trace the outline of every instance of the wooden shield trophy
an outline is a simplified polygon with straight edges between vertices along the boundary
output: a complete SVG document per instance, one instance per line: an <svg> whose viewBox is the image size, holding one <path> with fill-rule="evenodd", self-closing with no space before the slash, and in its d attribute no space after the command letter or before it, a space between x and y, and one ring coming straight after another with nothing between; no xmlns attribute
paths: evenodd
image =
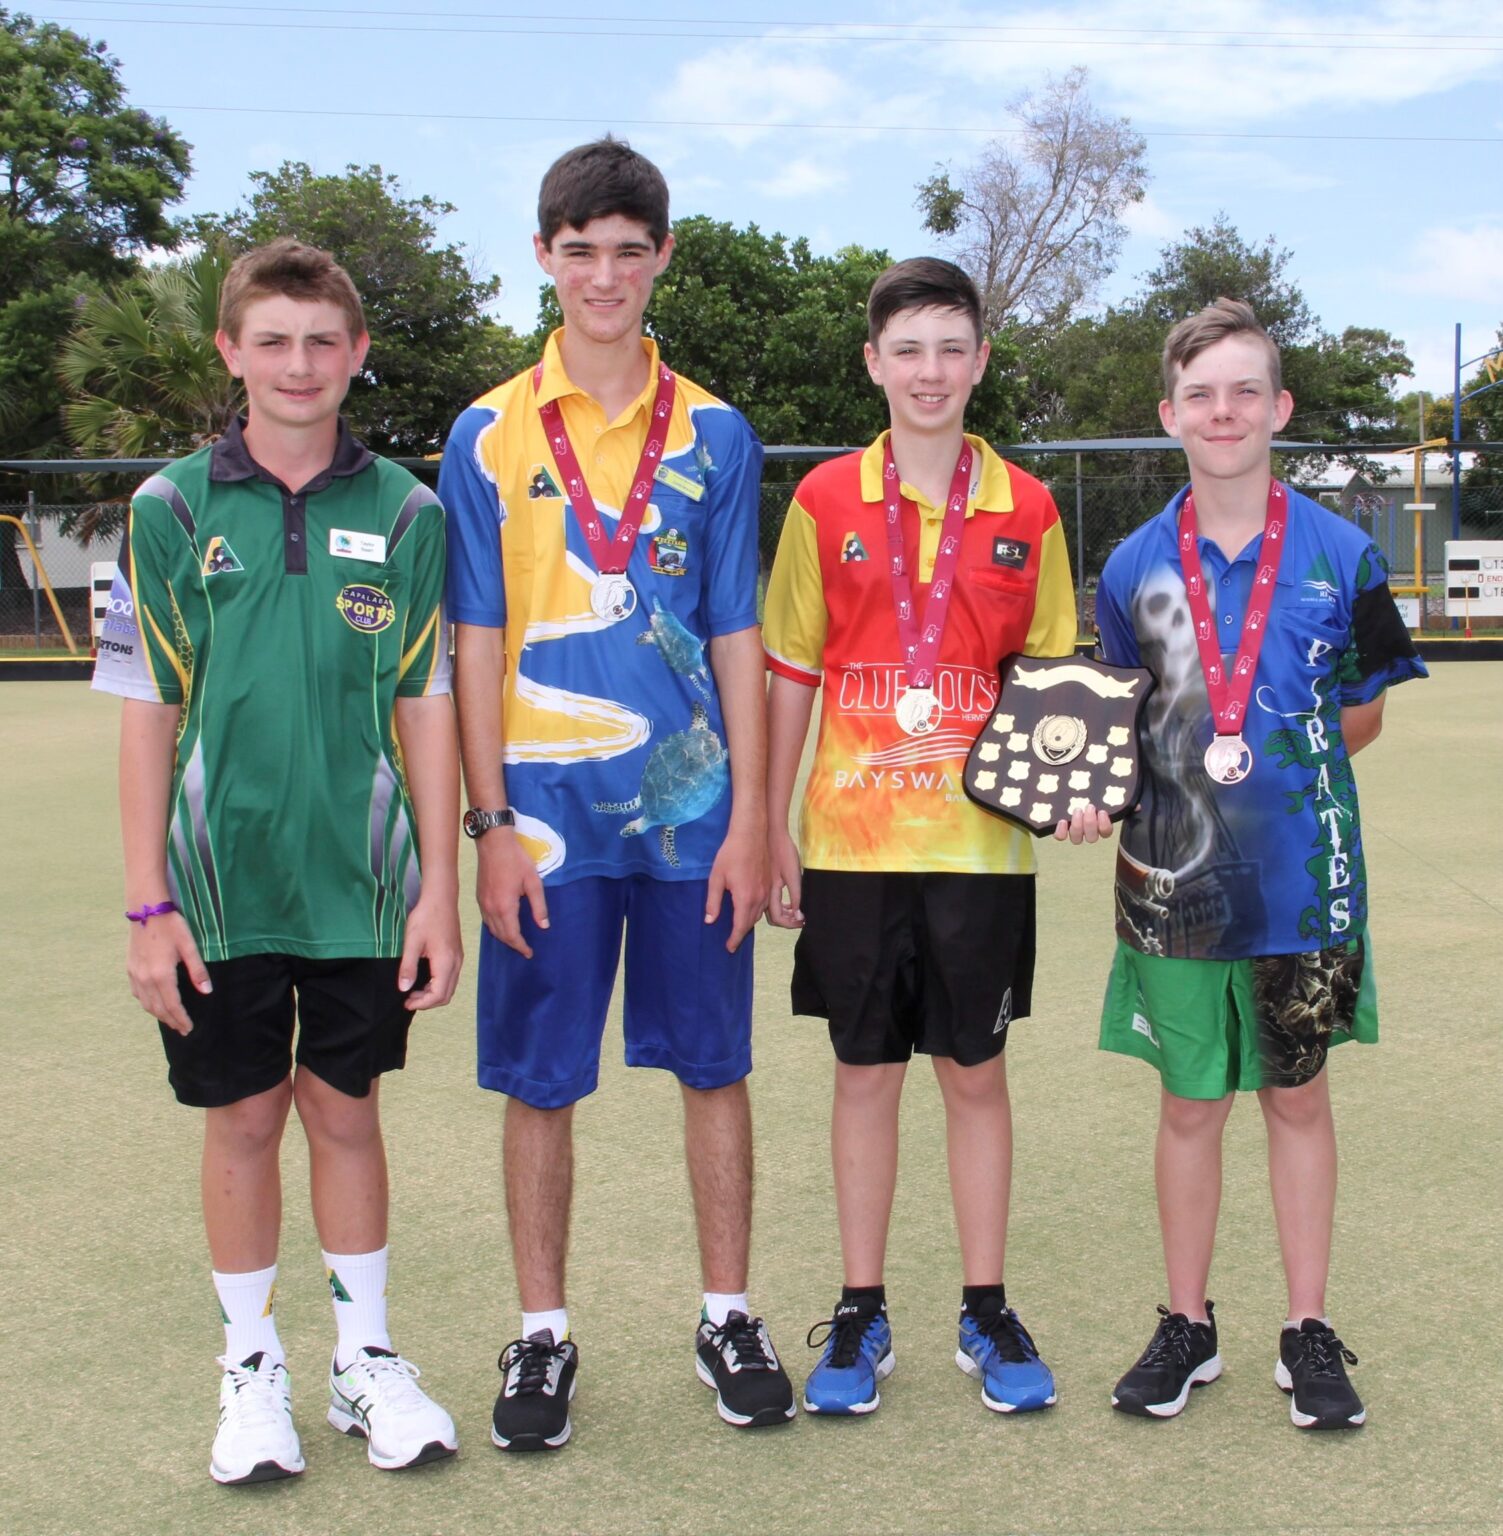
<svg viewBox="0 0 1503 1536"><path fill-rule="evenodd" d="M1057 823L1088 804L1103 809L1114 823L1129 814L1137 803L1141 770L1139 722L1154 680L1148 669L1116 667L1081 657L1035 658L1013 655L1001 664L998 704L972 746L962 778L967 796L979 805L1043 837L1052 833Z"/></svg>

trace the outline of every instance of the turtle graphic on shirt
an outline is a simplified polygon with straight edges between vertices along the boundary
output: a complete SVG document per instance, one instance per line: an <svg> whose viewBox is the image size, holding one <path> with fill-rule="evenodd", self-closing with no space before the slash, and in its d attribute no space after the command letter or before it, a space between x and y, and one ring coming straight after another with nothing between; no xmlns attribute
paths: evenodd
<svg viewBox="0 0 1503 1536"><path fill-rule="evenodd" d="M670 867L680 867L675 842L676 829L705 815L720 801L729 783L728 756L724 745L711 727L707 710L698 702L694 703L691 727L666 737L652 751L645 766L639 794L630 802L597 802L592 809L605 814L641 813L619 830L622 837L638 835L655 826L659 827L662 853Z"/></svg>
<svg viewBox="0 0 1503 1536"><path fill-rule="evenodd" d="M653 645L672 670L688 678L707 701L710 697L709 673L704 660L704 646L682 623L675 615L663 608L658 598L654 596L648 630L637 637L637 645Z"/></svg>

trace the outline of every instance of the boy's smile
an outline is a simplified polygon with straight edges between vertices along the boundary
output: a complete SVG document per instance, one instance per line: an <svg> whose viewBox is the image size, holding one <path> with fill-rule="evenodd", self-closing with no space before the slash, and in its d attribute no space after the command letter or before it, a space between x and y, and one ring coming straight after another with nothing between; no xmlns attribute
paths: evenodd
<svg viewBox="0 0 1503 1536"><path fill-rule="evenodd" d="M302 301L282 295L271 295L252 301L245 309L237 341L221 331L215 340L231 374L244 381L252 423L263 429L268 425L301 429L320 426L335 419L354 375L362 366L369 343L368 336L351 337L346 313L331 301Z"/></svg>
<svg viewBox="0 0 1503 1536"><path fill-rule="evenodd" d="M958 431L971 392L982 376L989 356L989 342L978 343L970 317L963 310L927 308L899 311L887 324L875 344L866 344L865 356L870 376L886 393L893 427L926 433Z"/></svg>
<svg viewBox="0 0 1503 1536"><path fill-rule="evenodd" d="M637 339L655 278L667 267L673 248L673 236L667 236L661 247L655 247L644 223L621 214L590 220L582 230L564 225L546 246L538 235L534 235L535 256L541 268L552 277L566 326L572 334L602 345Z"/></svg>
<svg viewBox="0 0 1503 1536"><path fill-rule="evenodd" d="M1236 480L1251 474L1266 476L1272 437L1287 423L1294 404L1289 392L1273 390L1268 345L1259 337L1234 333L1197 354L1185 365L1175 383L1171 399L1160 402L1160 419L1166 431L1180 439L1194 477Z"/></svg>

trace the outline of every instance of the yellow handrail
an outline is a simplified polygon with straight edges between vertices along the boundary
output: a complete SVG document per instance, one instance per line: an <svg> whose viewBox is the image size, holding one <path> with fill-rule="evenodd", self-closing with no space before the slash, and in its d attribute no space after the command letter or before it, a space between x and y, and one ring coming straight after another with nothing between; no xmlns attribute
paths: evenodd
<svg viewBox="0 0 1503 1536"><path fill-rule="evenodd" d="M12 524L20 533L31 556L35 570L44 588L53 613L56 619L70 654L77 656L78 649L36 547L26 526L22 520L12 515L0 514L0 522Z"/></svg>

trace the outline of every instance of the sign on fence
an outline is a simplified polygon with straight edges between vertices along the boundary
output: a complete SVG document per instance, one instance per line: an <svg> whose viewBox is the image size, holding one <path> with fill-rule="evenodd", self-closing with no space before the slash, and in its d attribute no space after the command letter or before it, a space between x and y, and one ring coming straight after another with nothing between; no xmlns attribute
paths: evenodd
<svg viewBox="0 0 1503 1536"><path fill-rule="evenodd" d="M96 649L106 621L111 593L117 570L117 562L93 562L90 567L91 605L91 639Z"/></svg>

